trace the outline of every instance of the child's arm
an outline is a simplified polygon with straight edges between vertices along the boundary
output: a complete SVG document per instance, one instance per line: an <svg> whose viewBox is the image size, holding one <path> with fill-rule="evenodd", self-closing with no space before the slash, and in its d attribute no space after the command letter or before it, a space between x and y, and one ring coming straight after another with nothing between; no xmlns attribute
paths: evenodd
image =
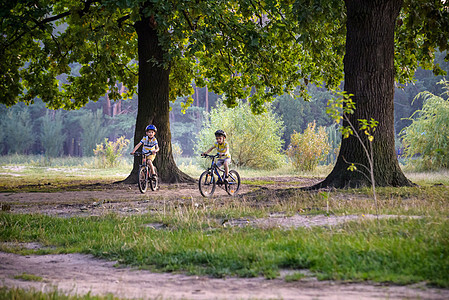
<svg viewBox="0 0 449 300"><path fill-rule="evenodd" d="M134 155L135 151L137 151L137 150L142 144L140 141L135 147L131 153L131 155Z"/></svg>
<svg viewBox="0 0 449 300"><path fill-rule="evenodd" d="M205 152L202 153L202 155L203 155L207 154L215 148L215 145L213 146Z"/></svg>
<svg viewBox="0 0 449 300"><path fill-rule="evenodd" d="M157 143L155 146L155 148L156 149L152 150L152 154L156 154L160 149Z"/></svg>

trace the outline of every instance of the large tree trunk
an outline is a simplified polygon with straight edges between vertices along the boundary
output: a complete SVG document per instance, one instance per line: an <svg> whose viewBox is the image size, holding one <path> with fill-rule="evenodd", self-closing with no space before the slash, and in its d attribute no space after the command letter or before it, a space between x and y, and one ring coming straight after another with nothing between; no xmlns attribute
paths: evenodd
<svg viewBox="0 0 449 300"><path fill-rule="evenodd" d="M134 139L134 145L138 144L145 133L145 127L150 124L154 124L158 129L156 135L160 149L154 162L158 170L159 178L162 182L171 183L193 181L193 179L179 170L173 158L172 152L171 135L169 117L169 77L170 69L154 63L154 59L158 62L162 62L164 57L164 51L159 44L157 32L154 26L154 22L149 18L144 18L134 24L138 37L139 72L138 91L138 109ZM128 177L124 182L129 183L137 183L137 176L140 157L135 157L133 169Z"/></svg>
<svg viewBox="0 0 449 300"><path fill-rule="evenodd" d="M374 161L374 177L376 186L408 186L413 185L404 175L399 166L395 150L394 119L394 32L396 19L402 6L402 0L346 0L347 20L346 54L344 60L345 84L345 92L355 95L352 98L356 106L355 113L348 116L350 121L358 131L359 125L358 119L370 120L372 118L379 122L374 135L373 147ZM331 187L343 188L348 187L356 187L370 184L369 180L359 172L346 170L350 163L360 164L369 167L368 160L360 142L354 135L342 140L340 152L333 170L324 181L318 184L312 188ZM368 172L359 165L357 170L362 171L369 176ZM364 143L368 145L365 135L361 133ZM349 125L344 122L345 126Z"/></svg>

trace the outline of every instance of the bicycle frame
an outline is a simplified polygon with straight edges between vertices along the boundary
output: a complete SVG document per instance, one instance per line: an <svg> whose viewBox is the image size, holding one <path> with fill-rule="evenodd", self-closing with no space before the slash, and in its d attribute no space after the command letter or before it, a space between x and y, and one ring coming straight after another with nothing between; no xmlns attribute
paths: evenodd
<svg viewBox="0 0 449 300"><path fill-rule="evenodd" d="M154 192L158 187L158 181L157 177L153 177L152 172L148 163L148 159L145 159L145 164L143 161L145 156L149 156L140 152L135 152L134 155L137 156L141 156L141 162L139 165L139 188L142 193L145 193L147 189L149 183L151 188ZM142 170L143 170L145 178L144 179L144 183L142 186L142 181L140 177L141 171ZM157 176L157 171L155 165L154 168L154 174Z"/></svg>
<svg viewBox="0 0 449 300"><path fill-rule="evenodd" d="M214 173L218 178L217 183L220 184L224 183L224 176L225 170L220 167L216 164L215 159L219 157L216 155L207 155L212 158L211 165L208 169L208 171L210 171ZM230 173L229 176L234 179L232 175ZM220 173L221 171L222 175Z"/></svg>
<svg viewBox="0 0 449 300"><path fill-rule="evenodd" d="M239 190L240 184L240 176L236 170L229 170L228 178L225 181L225 170L218 166L215 159L219 157L218 154L212 155L202 154L203 157L211 159L211 163L210 167L205 170L200 176L199 181L199 189L202 196L207 197L211 197L215 190L215 186L217 185L226 190L227 193L232 196Z"/></svg>
<svg viewBox="0 0 449 300"><path fill-rule="evenodd" d="M223 181L223 177L221 176L219 171L223 172L224 175L224 170L219 167L215 162L215 159L218 157L213 155L211 163L211 167L208 169L217 175L219 183L221 180L221 182Z"/></svg>

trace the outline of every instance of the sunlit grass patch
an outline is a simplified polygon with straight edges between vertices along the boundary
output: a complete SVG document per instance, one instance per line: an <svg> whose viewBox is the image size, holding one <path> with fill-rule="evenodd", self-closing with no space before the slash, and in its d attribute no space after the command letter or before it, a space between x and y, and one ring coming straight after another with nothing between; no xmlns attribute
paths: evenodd
<svg viewBox="0 0 449 300"><path fill-rule="evenodd" d="M242 180L241 184L254 185L262 185L275 184L275 181L271 180Z"/></svg>
<svg viewBox="0 0 449 300"><path fill-rule="evenodd" d="M14 279L20 279L26 281L43 281L43 278L39 276L31 274L26 273L22 273L22 274L14 276Z"/></svg>
<svg viewBox="0 0 449 300"><path fill-rule="evenodd" d="M5 287L0 287L0 299L9 300L25 299L32 300L95 300L119 300L120 298L115 297L110 294L106 296L96 296L89 293L85 295L67 295L67 293L58 291L57 290L50 292L45 293L41 291L37 291L33 289L23 289L15 288L9 289ZM157 297L156 300L161 298Z"/></svg>
<svg viewBox="0 0 449 300"><path fill-rule="evenodd" d="M405 173L408 178L413 182L419 185L425 186L432 185L444 185L448 186L449 184L449 170L439 170L441 171L429 172L407 172Z"/></svg>

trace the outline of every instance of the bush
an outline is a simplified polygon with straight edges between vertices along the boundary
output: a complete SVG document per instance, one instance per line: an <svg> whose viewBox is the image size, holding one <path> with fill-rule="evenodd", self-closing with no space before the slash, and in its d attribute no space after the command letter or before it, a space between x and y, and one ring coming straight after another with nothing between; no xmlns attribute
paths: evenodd
<svg viewBox="0 0 449 300"><path fill-rule="evenodd" d="M405 149L405 155L409 158L419 156L411 162L420 169L427 170L436 169L449 168L449 99L444 99L429 92L421 92L415 98L415 100L421 97L424 99L423 108L417 111L409 118L413 123L409 126L404 128L401 132L402 141ZM443 80L439 83L443 85L446 91L443 95L449 96L449 81Z"/></svg>
<svg viewBox="0 0 449 300"><path fill-rule="evenodd" d="M180 144L176 142L172 144L172 153L173 157L176 161L181 157L183 152L182 148Z"/></svg>
<svg viewBox="0 0 449 300"><path fill-rule="evenodd" d="M331 149L328 140L328 136L324 127L319 126L317 131L316 128L316 123L314 122L308 124L303 134L294 132L291 136L291 142L287 150L287 154L292 162L295 169L301 171L313 171L321 160L325 160Z"/></svg>
<svg viewBox="0 0 449 300"><path fill-rule="evenodd" d="M127 147L130 141L121 136L115 142L109 141L105 138L104 144L97 144L95 149L93 150L95 155L98 159L99 167L105 168L108 167L113 167L117 165L118 159L123 154L123 150Z"/></svg>
<svg viewBox="0 0 449 300"><path fill-rule="evenodd" d="M284 161L283 155L281 154L283 142L281 138L284 129L283 123L275 114L269 105L266 106L266 112L255 116L251 111L250 104L238 100L238 105L232 109L226 107L223 103L219 103L216 108L212 109L205 121L203 129L198 133L198 141L195 148L197 153L203 152L210 148L215 141L214 132L219 129L225 130L227 134L227 140L230 146L230 151L232 158L232 162L239 167L245 167L257 169L274 169L279 167Z"/></svg>

